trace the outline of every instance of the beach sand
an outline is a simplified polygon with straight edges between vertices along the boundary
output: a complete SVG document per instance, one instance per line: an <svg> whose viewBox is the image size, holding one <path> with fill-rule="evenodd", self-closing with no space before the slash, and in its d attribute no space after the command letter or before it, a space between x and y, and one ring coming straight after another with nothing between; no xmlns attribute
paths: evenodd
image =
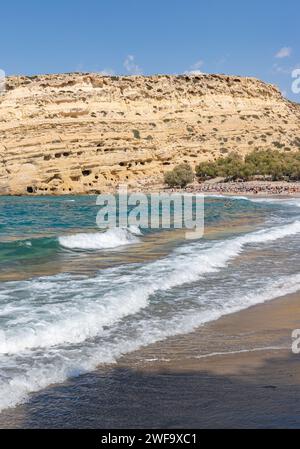
<svg viewBox="0 0 300 449"><path fill-rule="evenodd" d="M300 328L300 295L296 294L281 298L226 316L202 326L192 333L173 337L134 352L123 357L115 365L100 367L97 371L74 378L63 384L53 386L33 395L27 404L3 411L0 415L0 427L43 428L166 428L271 428L300 427L300 356L291 352L291 334L293 329Z"/></svg>

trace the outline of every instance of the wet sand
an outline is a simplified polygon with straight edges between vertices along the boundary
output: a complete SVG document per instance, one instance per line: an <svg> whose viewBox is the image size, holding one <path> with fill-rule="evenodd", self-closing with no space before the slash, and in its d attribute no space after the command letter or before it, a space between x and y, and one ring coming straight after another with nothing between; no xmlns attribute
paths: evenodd
<svg viewBox="0 0 300 449"><path fill-rule="evenodd" d="M207 324L199 328L193 333L170 338L166 341L154 344L125 356L115 365L101 367L96 371L48 388L31 396L30 401L21 406L0 413L0 427L27 428L140 428L144 427L159 428L189 428L193 427L202 428L300 428L300 356L291 352L291 334L293 329L300 328L300 295L296 294L258 305Z"/></svg>

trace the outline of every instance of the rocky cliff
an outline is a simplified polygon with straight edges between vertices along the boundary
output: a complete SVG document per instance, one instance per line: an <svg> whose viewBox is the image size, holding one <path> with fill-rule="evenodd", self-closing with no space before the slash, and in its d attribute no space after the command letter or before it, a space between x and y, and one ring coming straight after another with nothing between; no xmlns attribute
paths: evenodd
<svg viewBox="0 0 300 449"><path fill-rule="evenodd" d="M182 76L160 76L110 77L93 74L73 73L69 74L11 77L7 79L6 92L0 96L0 194L35 194L96 193L102 191L113 190L119 183L148 188L161 180L163 172L184 161L194 165L203 160L212 159L232 151L244 154L256 148L279 149L283 151L293 151L300 148L300 105L285 100L277 88L255 79L220 75Z"/></svg>

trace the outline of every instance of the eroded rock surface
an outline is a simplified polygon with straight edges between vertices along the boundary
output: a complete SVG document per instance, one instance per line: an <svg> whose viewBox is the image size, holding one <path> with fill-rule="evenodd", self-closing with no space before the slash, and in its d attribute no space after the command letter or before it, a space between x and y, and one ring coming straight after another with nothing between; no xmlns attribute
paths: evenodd
<svg viewBox="0 0 300 449"><path fill-rule="evenodd" d="M200 161L213 159L232 151L244 154L257 148L279 149L283 151L294 151L300 149L300 106L285 99L276 87L255 79L221 75L181 76L160 76L108 77L95 74L74 73L70 74L12 77L7 80L6 92L0 96L0 194L40 194L95 193L115 189L119 183L148 188L161 180L164 172L180 162L187 162L194 166Z"/></svg>

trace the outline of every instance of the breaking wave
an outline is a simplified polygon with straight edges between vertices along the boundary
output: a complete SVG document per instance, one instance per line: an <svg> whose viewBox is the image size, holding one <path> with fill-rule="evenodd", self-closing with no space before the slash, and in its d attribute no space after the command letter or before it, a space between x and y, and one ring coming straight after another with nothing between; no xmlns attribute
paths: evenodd
<svg viewBox="0 0 300 449"><path fill-rule="evenodd" d="M91 233L80 233L58 237L58 241L62 247L70 249L89 250L97 250L113 248L134 243L138 243L139 239L135 236L140 233L139 228L133 227L128 228L130 229L120 228L115 228L109 229L105 232Z"/></svg>
<svg viewBox="0 0 300 449"><path fill-rule="evenodd" d="M216 288L213 298L192 307L181 310L175 307L171 317L165 317L161 311L164 305L160 303L157 312L153 312L155 294L170 291L177 287L195 282L224 268L249 245L259 245L292 236L300 233L300 221L295 221L282 226L276 226L225 240L208 242L197 241L180 246L168 256L148 263L136 263L100 270L95 277L79 275L62 274L19 281L3 282L0 288L2 330L0 336L0 408L10 407L27 399L29 394L51 384L96 368L100 363L113 363L123 354L174 335L190 332L203 323L217 319L222 316L280 296L298 291L300 287L300 274L270 280L262 288L223 297ZM120 241L138 243L138 229L111 229L104 233L90 234L78 234L63 237L71 248L88 249L102 249L109 243L119 247Z"/></svg>

